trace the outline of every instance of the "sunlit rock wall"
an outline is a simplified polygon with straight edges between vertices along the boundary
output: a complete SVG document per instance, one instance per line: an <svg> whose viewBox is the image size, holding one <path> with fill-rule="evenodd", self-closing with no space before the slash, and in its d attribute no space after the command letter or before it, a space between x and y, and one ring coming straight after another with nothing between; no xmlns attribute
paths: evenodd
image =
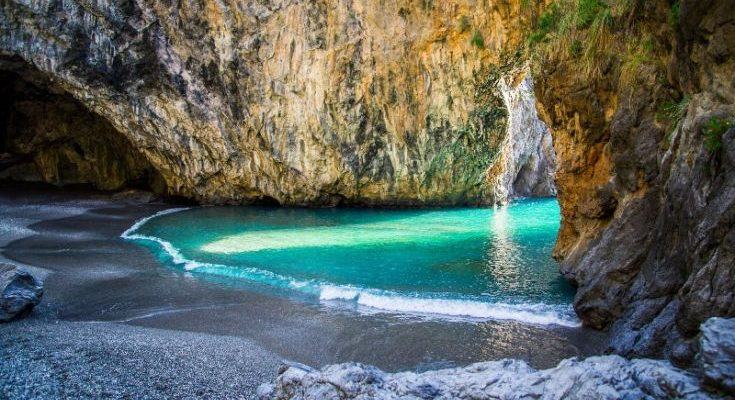
<svg viewBox="0 0 735 400"><path fill-rule="evenodd" d="M499 62L502 51L516 48L522 39L520 1L305 1L285 0L259 1L94 1L9 0L0 4L0 54L19 57L48 76L90 110L108 120L161 175L169 193L215 203L243 203L263 199L291 205L331 205L339 203L401 205L481 204L495 202L497 176L505 171L496 166L506 139L507 113L489 70Z"/></svg>
<svg viewBox="0 0 735 400"><path fill-rule="evenodd" d="M547 197L557 195L554 181L555 167L555 157L551 133L545 124L539 119L536 109L536 100L531 76L525 71L519 75L510 74L503 76L497 83L508 112L508 127L507 134L502 145L498 162L498 170L503 171L495 177L495 197L497 201L504 202L521 197Z"/></svg>

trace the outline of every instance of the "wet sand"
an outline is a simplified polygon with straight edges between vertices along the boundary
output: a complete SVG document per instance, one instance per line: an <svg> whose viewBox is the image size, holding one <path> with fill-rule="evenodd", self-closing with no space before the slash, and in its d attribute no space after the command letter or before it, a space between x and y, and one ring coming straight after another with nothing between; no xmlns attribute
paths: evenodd
<svg viewBox="0 0 735 400"><path fill-rule="evenodd" d="M138 219L176 205L121 198L86 190L61 190L37 186L0 185L0 255L44 277L45 295L41 304L27 320L0 326L0 397L29 398L34 388L45 388L37 397L122 397L149 393L151 397L250 397L258 383L272 379L282 359L318 367L336 362L355 361L369 363L388 371L433 369L504 358L521 358L540 368L551 367L564 358L600 353L604 343L604 334L586 329L530 325L514 322L492 321L478 323L441 321L380 314L366 315L308 301L295 295L277 295L269 288L248 283L214 279L170 269L160 264L149 250L118 237ZM18 374L28 369L27 379L20 379Z"/></svg>

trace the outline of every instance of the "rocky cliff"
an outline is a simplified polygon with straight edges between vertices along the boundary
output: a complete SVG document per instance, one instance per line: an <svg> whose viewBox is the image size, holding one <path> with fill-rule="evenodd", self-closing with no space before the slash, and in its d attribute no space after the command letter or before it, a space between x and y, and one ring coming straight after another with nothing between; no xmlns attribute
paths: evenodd
<svg viewBox="0 0 735 400"><path fill-rule="evenodd" d="M548 181L549 163L537 156L549 153L539 149L517 149L513 158L500 161L504 146L508 146L508 109L499 89L501 50L516 47L522 38L519 2L431 1L323 1L218 1L202 0L182 2L10 0L0 4L0 52L5 55L4 69L22 76L38 71L120 134L118 153L140 161L114 170L109 183L100 186L107 189L151 166L167 192L213 203L245 203L262 199L288 205L333 205L338 203L388 205L488 204L512 199L515 175L531 157L533 166L522 171L521 194L554 194ZM34 167L45 180L58 176L41 155L35 157ZM8 157L33 153L9 145ZM92 184L104 181L93 175Z"/></svg>
<svg viewBox="0 0 735 400"><path fill-rule="evenodd" d="M556 177L563 220L555 254L562 262L562 273L579 286L574 307L585 323L596 328L612 328L611 349L624 355L653 356L667 355L682 363L691 361L693 351L690 344L701 322L711 316L735 315L735 275L733 245L735 237L735 132L731 125L735 114L735 22L733 1L574 1L558 1L545 8L530 38L534 51L538 94L544 116L552 128L558 165Z"/></svg>

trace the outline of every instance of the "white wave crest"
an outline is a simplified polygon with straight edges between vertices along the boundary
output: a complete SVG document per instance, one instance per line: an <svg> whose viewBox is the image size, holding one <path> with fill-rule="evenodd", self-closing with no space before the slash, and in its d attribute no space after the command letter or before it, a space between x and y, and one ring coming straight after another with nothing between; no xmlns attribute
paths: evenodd
<svg viewBox="0 0 735 400"><path fill-rule="evenodd" d="M439 317L459 318L487 320L510 320L539 325L557 325L569 327L578 327L582 325L574 315L570 307L561 305L535 304L526 303L522 304L496 303L462 299L450 299L407 296L388 292L327 285L322 285L319 300L326 301L342 300L353 301L359 306L391 313L413 315L425 315Z"/></svg>
<svg viewBox="0 0 735 400"><path fill-rule="evenodd" d="M121 238L129 239L148 238L142 235L135 235L133 232L137 231L140 227L151 219L165 215L183 211L191 209L187 207L182 207L180 208L174 208L163 210L147 217L142 218L138 220L129 228L121 234Z"/></svg>
<svg viewBox="0 0 735 400"><path fill-rule="evenodd" d="M154 218L169 214L170 214L187 210L190 208L173 208L164 210L147 217L140 219L134 223L131 227L121 234L121 237L128 240L146 240L156 242L171 256L173 263L179 265L183 265L184 269L191 270L210 264L202 263L188 259L171 243L158 237L145 235L134 233L144 224Z"/></svg>
<svg viewBox="0 0 735 400"><path fill-rule="evenodd" d="M322 285L319 296L321 301L340 300L355 300L358 296L360 294L357 289L345 286Z"/></svg>

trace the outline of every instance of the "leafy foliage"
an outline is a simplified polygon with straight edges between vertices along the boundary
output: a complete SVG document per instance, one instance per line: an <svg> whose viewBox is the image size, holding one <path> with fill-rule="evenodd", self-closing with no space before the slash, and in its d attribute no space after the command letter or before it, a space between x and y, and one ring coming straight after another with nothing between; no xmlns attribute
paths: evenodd
<svg viewBox="0 0 735 400"><path fill-rule="evenodd" d="M718 117L713 117L702 127L702 132L704 135L704 145L707 150L713 153L721 149L722 147L722 135L735 125L734 119L726 119Z"/></svg>
<svg viewBox="0 0 735 400"><path fill-rule="evenodd" d="M535 20L534 28L527 35L527 50L537 61L554 63L570 59L578 60L574 64L581 75L590 77L601 74L613 67L621 67L620 85L634 87L639 78L661 73L665 56L665 48L655 48L653 38L660 36L659 24L649 19L642 19L636 13L641 10L641 0L555 0L545 8L544 12Z"/></svg>
<svg viewBox="0 0 735 400"><path fill-rule="evenodd" d="M553 3L549 8L549 9L542 14L539 19L537 28L529 37L528 42L532 45L545 41L548 35L557 28L560 18L560 9L557 3Z"/></svg>
<svg viewBox="0 0 735 400"><path fill-rule="evenodd" d="M485 48L485 44L484 39L480 32L476 30L473 35L470 42L471 44L480 49L484 49Z"/></svg>
<svg viewBox="0 0 735 400"><path fill-rule="evenodd" d="M672 6L669 13L669 22L671 26L675 28L679 26L680 18L680 0L676 0Z"/></svg>
<svg viewBox="0 0 735 400"><path fill-rule="evenodd" d="M577 14L576 23L578 28L585 28L591 26L593 22L602 17L606 17L605 13L609 15L608 6L598 0L579 0L577 8Z"/></svg>
<svg viewBox="0 0 735 400"><path fill-rule="evenodd" d="M658 121L665 123L668 128L672 129L677 126L685 114L690 100L688 96L684 96L678 101L670 101L662 103L658 108L656 116Z"/></svg>

